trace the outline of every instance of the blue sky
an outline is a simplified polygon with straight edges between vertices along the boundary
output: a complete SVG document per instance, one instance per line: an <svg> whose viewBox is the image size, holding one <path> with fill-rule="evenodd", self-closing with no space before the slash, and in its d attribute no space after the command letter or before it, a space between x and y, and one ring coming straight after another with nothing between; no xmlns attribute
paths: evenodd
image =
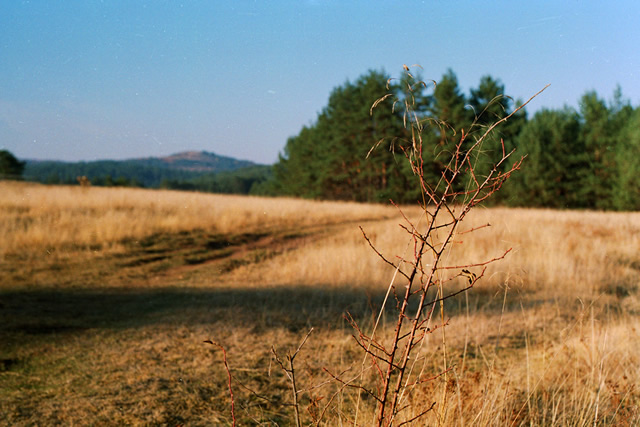
<svg viewBox="0 0 640 427"><path fill-rule="evenodd" d="M136 0L30 1L0 1L0 148L8 149L20 158L70 160L118 159L166 155L187 150L204 150L261 163L273 163L289 138L315 119L333 88L372 69L382 69L392 75L399 75L403 64L421 64L423 78L437 80L451 67L466 93L487 73L502 81L509 96L526 99L548 83L552 86L533 102L528 112L543 108L577 107L580 96L593 89L604 99L610 99L617 84L635 107L640 101L640 2L634 1L380 1L310 0L288 1L188 1Z"/></svg>

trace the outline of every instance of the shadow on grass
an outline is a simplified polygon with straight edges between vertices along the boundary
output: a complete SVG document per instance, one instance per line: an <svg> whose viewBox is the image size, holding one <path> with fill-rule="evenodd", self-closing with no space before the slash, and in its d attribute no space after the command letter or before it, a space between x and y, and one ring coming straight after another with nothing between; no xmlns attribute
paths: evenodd
<svg viewBox="0 0 640 427"><path fill-rule="evenodd" d="M115 329L136 327L153 324L169 324L173 325L223 322L226 327L273 328L284 328L294 331L324 323L333 327L343 327L342 315L348 310L357 319L371 314L374 303L382 300L384 294L368 295L363 289L343 288L280 287L267 289L253 289L247 288L223 289L177 288L166 287L150 289L127 289L111 290L99 289L65 290L35 289L0 292L0 337L5 334L43 335L79 332L91 329Z"/></svg>
<svg viewBox="0 0 640 427"><path fill-rule="evenodd" d="M234 288L212 289L174 287L152 288L59 290L45 289L26 289L0 292L0 338L6 334L15 335L41 336L79 332L94 329L123 329L151 325L165 325L223 324L227 328L241 327L251 329L257 332L272 328L283 328L294 332L314 327L342 328L352 330L343 317L347 311L359 322L372 318L382 304L385 291L372 292L358 287L334 287L283 286L268 288ZM500 297L475 294L471 291L473 305L486 312L500 311ZM464 310L464 297L459 296L447 303L449 316L455 316ZM387 315L394 315L396 300L391 296L387 304ZM478 299L485 301L480 305Z"/></svg>

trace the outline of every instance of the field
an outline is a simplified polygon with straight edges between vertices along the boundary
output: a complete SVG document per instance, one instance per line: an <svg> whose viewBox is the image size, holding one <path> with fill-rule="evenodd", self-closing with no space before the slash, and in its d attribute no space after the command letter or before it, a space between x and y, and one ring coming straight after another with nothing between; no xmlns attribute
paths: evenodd
<svg viewBox="0 0 640 427"><path fill-rule="evenodd" d="M239 425L293 425L294 417L289 382L274 357L273 349L284 360L314 328L295 360L302 422L307 425L322 414L320 425L353 425L356 393L334 381L327 371L348 377L364 357L352 340L353 330L343 316L347 311L365 328L371 326L394 271L371 250L359 229L360 225L382 253L392 257L407 250L408 236L398 225L402 220L395 207L115 188L50 187L24 183L0 182L0 425L229 425L233 422L229 389L231 383L235 417ZM479 208L464 220L469 228L488 223L492 225L459 238L450 257L475 262L496 256L513 247L505 259L492 265L472 290L446 302L447 327L428 336L420 352L421 368L434 379L414 388L407 400L406 419L435 403L434 409L421 419L421 424L454 426L483 425L640 425L640 301L640 214L489 208ZM375 404L363 398L357 425L370 425ZM223 346L232 377L230 383L221 350L207 339ZM406 215L417 217L420 211L408 206ZM394 326L383 317L382 332ZM451 370L438 377L445 364Z"/></svg>

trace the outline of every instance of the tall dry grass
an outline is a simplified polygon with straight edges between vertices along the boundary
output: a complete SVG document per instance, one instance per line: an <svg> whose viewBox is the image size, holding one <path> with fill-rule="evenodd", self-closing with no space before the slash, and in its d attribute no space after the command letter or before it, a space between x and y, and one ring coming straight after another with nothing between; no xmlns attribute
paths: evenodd
<svg viewBox="0 0 640 427"><path fill-rule="evenodd" d="M513 248L504 261L489 266L481 287L496 291L507 282L512 287L528 292L547 292L552 290L554 296L577 297L593 296L603 292L635 288L640 270L639 258L636 251L640 246L640 213L562 212L540 209L512 209L492 208L475 210L464 222L463 228L469 229L487 224L492 226L475 231L473 235L459 235L449 256L453 264L473 263L501 255L506 249ZM262 265L251 265L234 273L239 277L249 274L258 274L265 281L284 284L331 284L336 286L386 284L392 271L371 251L357 226L329 236L318 243L273 259ZM362 225L367 234L379 249L390 258L413 250L413 245L408 235L400 229L402 217ZM420 213L416 210L412 212L414 217Z"/></svg>
<svg viewBox="0 0 640 427"><path fill-rule="evenodd" d="M224 424L230 422L226 376L219 355L201 342L211 337L225 345L234 377L238 417L246 423L292 423L287 384L276 372L269 351L273 343L283 355L287 348L295 349L310 327L316 328L298 357L302 409L312 406L312 396L327 402L331 394L311 387L328 381L322 367L343 371L361 361L340 313L349 310L367 324L393 273L370 249L357 226L362 226L375 244L388 258L414 248L397 224L403 222L393 207L126 189L59 187L0 182L0 220L3 270L9 271L0 297L0 403L0 425L104 423L129 424ZM446 401L441 400L445 385L440 377L417 387L406 401L408 418L432 402L442 405L425 420L426 425L553 425L636 425L640 424L639 348L640 214L491 208L475 210L463 223L463 229L491 223L490 227L458 236L449 257L470 262L486 259L514 248L504 260L493 265L469 294L446 303L449 376ZM244 248L230 269L215 261L189 266L169 264L161 275L140 261L123 240L200 229L233 235L259 230L267 234L289 230L301 240L260 257ZM441 335L429 334L417 355L414 368L434 377L441 371ZM326 425L349 423L354 396L345 393L325 415ZM46 256L46 250L64 250L81 260L30 267ZM118 248L117 264L106 258L82 259L88 248L101 254ZM94 288L99 281L127 282L127 288L117 292ZM55 284L51 292L34 286L41 281ZM276 403L263 401L255 395L270 395ZM130 282L127 268L140 270ZM417 218L419 211L408 209L408 215Z"/></svg>
<svg viewBox="0 0 640 427"><path fill-rule="evenodd" d="M635 384L640 377L638 328L640 268L640 214L491 208L475 210L465 222L465 229L491 224L488 228L476 231L473 236L461 235L448 256L451 264L475 263L502 254L506 249L513 248L505 260L490 266L484 278L466 297L447 303L451 323L447 329L447 342L450 348L454 379L450 385L446 410L427 418L427 425L632 425L640 421L640 394ZM393 269L381 262L364 241L361 231L354 227L331 235L316 243L257 265L248 265L231 273L234 280L258 280L261 285L356 287L371 295L384 290L393 274ZM398 225L403 220L395 219L368 224L364 227L377 248L391 259L393 255L410 253L414 247L408 235L403 235ZM424 344L420 369L433 373L439 372L441 336L435 334ZM441 399L442 384L435 380L433 389L417 394L426 400L403 402L417 410L406 413L407 418L419 414L427 402Z"/></svg>
<svg viewBox="0 0 640 427"><path fill-rule="evenodd" d="M0 233L3 237L0 247L0 255L70 245L78 247L97 245L104 246L115 245L125 238L141 238L156 233L204 229L218 233L267 232L275 228L298 227L333 224L348 221L364 221L391 215L393 211L390 207L327 202L309 203L301 200L280 198L246 197L230 195L218 195L161 190L64 186L51 187L27 183L0 181Z"/></svg>

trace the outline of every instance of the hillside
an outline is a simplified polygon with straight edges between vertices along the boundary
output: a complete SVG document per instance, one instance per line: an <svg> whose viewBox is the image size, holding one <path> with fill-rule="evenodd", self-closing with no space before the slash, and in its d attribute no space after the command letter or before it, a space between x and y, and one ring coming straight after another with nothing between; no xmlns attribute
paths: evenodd
<svg viewBox="0 0 640 427"><path fill-rule="evenodd" d="M144 166L159 167L169 169L196 172L204 172L213 173L234 170L247 167L255 166L257 164L252 162L219 155L210 152L202 151L187 151L164 157L153 157L129 160L130 162Z"/></svg>
<svg viewBox="0 0 640 427"><path fill-rule="evenodd" d="M155 157L121 160L101 160L86 162L73 162L26 160L24 175L26 180L44 183L75 183L78 176L87 176L93 185L123 185L156 188L168 183L174 185L185 185L197 178L201 181L203 176L224 172L229 173L246 169L255 169L262 170L268 167L251 162L202 151L187 151L164 157Z"/></svg>

